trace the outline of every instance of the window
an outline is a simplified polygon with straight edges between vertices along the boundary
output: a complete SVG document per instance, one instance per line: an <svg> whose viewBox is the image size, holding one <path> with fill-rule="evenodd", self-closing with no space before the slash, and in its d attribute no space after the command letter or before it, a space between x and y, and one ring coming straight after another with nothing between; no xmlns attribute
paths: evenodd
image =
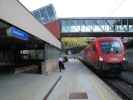
<svg viewBox="0 0 133 100"><path fill-rule="evenodd" d="M101 43L101 48L102 52L107 53L112 53L110 52L119 53L121 50L121 46L119 42L117 41L106 42L108 41L104 42Z"/></svg>

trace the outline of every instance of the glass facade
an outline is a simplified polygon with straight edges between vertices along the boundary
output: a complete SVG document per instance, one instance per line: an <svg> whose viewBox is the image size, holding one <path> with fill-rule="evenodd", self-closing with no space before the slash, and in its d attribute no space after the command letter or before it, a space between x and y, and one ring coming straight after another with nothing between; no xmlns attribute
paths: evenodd
<svg viewBox="0 0 133 100"><path fill-rule="evenodd" d="M37 18L40 22L44 24L54 20L56 20L56 13L54 8L52 4L48 5L39 9L36 10L32 12L33 16Z"/></svg>

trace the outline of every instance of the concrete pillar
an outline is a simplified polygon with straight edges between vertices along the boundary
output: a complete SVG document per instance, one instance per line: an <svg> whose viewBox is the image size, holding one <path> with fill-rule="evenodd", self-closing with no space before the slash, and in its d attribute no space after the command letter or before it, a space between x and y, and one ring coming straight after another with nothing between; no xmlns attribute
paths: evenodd
<svg viewBox="0 0 133 100"><path fill-rule="evenodd" d="M44 53L43 54L44 60L45 61L41 62L41 74L47 74L46 67L46 52L47 54L46 49L46 44L44 44Z"/></svg>

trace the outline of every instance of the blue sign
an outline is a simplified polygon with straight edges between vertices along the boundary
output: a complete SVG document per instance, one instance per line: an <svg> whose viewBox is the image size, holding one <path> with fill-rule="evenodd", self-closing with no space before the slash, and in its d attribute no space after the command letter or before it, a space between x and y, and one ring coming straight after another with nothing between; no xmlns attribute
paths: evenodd
<svg viewBox="0 0 133 100"><path fill-rule="evenodd" d="M29 38L29 37L28 33L25 32L15 27L10 27L7 31L8 36L10 36L23 40L28 40Z"/></svg>

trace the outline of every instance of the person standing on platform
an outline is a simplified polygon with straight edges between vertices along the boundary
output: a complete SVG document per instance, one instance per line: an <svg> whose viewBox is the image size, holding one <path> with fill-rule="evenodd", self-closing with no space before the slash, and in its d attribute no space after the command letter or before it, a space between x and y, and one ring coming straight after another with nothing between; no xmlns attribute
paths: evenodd
<svg viewBox="0 0 133 100"><path fill-rule="evenodd" d="M59 60L58 64L59 62L59 67L60 73L62 69L64 69L63 57L62 59L60 56Z"/></svg>

